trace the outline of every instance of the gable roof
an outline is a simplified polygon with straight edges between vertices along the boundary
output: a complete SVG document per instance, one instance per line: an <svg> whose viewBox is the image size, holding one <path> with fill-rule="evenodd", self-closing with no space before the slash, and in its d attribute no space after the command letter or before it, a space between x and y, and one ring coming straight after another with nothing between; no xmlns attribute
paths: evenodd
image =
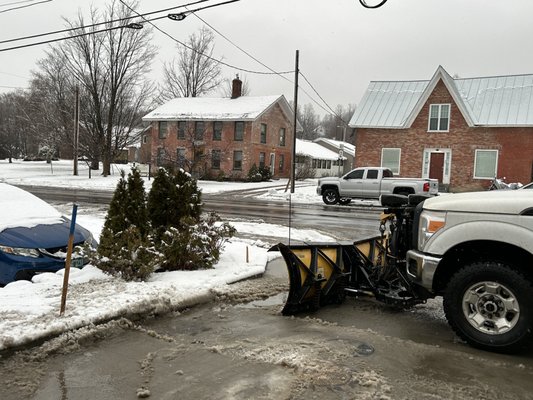
<svg viewBox="0 0 533 400"><path fill-rule="evenodd" d="M278 103L289 120L292 120L293 112L287 101L283 95L277 96L243 96L233 99L228 97L222 98L198 97L175 98L162 105L143 117L143 121L164 121L193 120L228 120L251 121L255 120L277 103Z"/></svg>
<svg viewBox="0 0 533 400"><path fill-rule="evenodd" d="M314 159L331 160L338 160L339 158L338 153L328 149L321 145L312 141L304 140L300 139L296 139L296 155L306 156L310 157ZM346 159L346 157L342 157L342 159Z"/></svg>
<svg viewBox="0 0 533 400"><path fill-rule="evenodd" d="M495 77L483 77L463 79L459 78L454 79L440 65L430 81L390 81L370 82L365 94L349 123L349 127L405 129L410 127L436 86L438 82L442 81L450 93L469 126L503 126L508 127L533 126L533 74L525 75L515 75Z"/></svg>

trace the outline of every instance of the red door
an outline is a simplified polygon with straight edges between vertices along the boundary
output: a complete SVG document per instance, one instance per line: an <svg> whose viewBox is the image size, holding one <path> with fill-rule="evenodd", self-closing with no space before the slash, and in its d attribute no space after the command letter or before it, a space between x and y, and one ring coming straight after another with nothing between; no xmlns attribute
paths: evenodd
<svg viewBox="0 0 533 400"><path fill-rule="evenodd" d="M434 179L438 179L439 183L443 183L444 160L444 153L437 153L433 152L430 156L430 163L429 178Z"/></svg>

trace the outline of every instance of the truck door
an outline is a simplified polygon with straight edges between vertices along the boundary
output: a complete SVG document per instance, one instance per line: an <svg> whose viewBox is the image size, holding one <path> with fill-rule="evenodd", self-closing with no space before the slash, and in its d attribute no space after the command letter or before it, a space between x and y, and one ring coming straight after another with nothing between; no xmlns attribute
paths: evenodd
<svg viewBox="0 0 533 400"><path fill-rule="evenodd" d="M362 190L361 197L370 198L375 198L379 197L380 193L380 178L378 169L369 169L366 171L366 175L363 180Z"/></svg>
<svg viewBox="0 0 533 400"><path fill-rule="evenodd" d="M341 189L340 191L341 195L346 195L346 197L360 197L362 193L363 179L365 169L355 169L343 177L340 181L340 185Z"/></svg>

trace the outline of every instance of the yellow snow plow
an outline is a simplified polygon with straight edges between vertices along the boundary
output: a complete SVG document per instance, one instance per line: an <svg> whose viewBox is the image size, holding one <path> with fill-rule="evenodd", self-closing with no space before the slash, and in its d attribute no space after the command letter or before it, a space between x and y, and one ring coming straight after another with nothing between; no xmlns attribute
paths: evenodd
<svg viewBox="0 0 533 400"><path fill-rule="evenodd" d="M357 296L370 295L381 301L403 307L408 307L425 301L428 296L411 286L405 275L405 255L410 246L414 207L426 197L410 197L398 195L389 195L385 199L387 207L381 215L379 231L381 235L354 242L310 243L291 245L280 243L272 247L269 251L280 251L285 261L288 271L290 286L287 300L282 311L283 315L291 315L306 310L313 311L324 305L334 303L342 303L347 295Z"/></svg>

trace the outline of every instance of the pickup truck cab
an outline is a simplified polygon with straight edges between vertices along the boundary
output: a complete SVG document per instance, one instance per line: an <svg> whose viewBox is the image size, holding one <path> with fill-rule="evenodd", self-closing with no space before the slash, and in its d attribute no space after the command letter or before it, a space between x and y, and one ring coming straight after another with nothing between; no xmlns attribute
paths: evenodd
<svg viewBox="0 0 533 400"><path fill-rule="evenodd" d="M490 350L508 351L517 349L532 339L533 333L533 190L500 190L494 191L453 194L426 199L415 211L413 226L413 243L406 256L406 272L412 283L434 296L442 295L445 314L452 327L461 338L477 347Z"/></svg>
<svg viewBox="0 0 533 400"><path fill-rule="evenodd" d="M438 181L435 179L413 178L404 178L394 177L393 173L390 169L381 167L361 167L353 170L341 177L330 177L318 179L317 194L322 196L324 203L329 205L338 203L343 205L349 203L352 198L364 198L377 199L383 194L401 194L405 195L416 194L436 195L438 192Z"/></svg>

